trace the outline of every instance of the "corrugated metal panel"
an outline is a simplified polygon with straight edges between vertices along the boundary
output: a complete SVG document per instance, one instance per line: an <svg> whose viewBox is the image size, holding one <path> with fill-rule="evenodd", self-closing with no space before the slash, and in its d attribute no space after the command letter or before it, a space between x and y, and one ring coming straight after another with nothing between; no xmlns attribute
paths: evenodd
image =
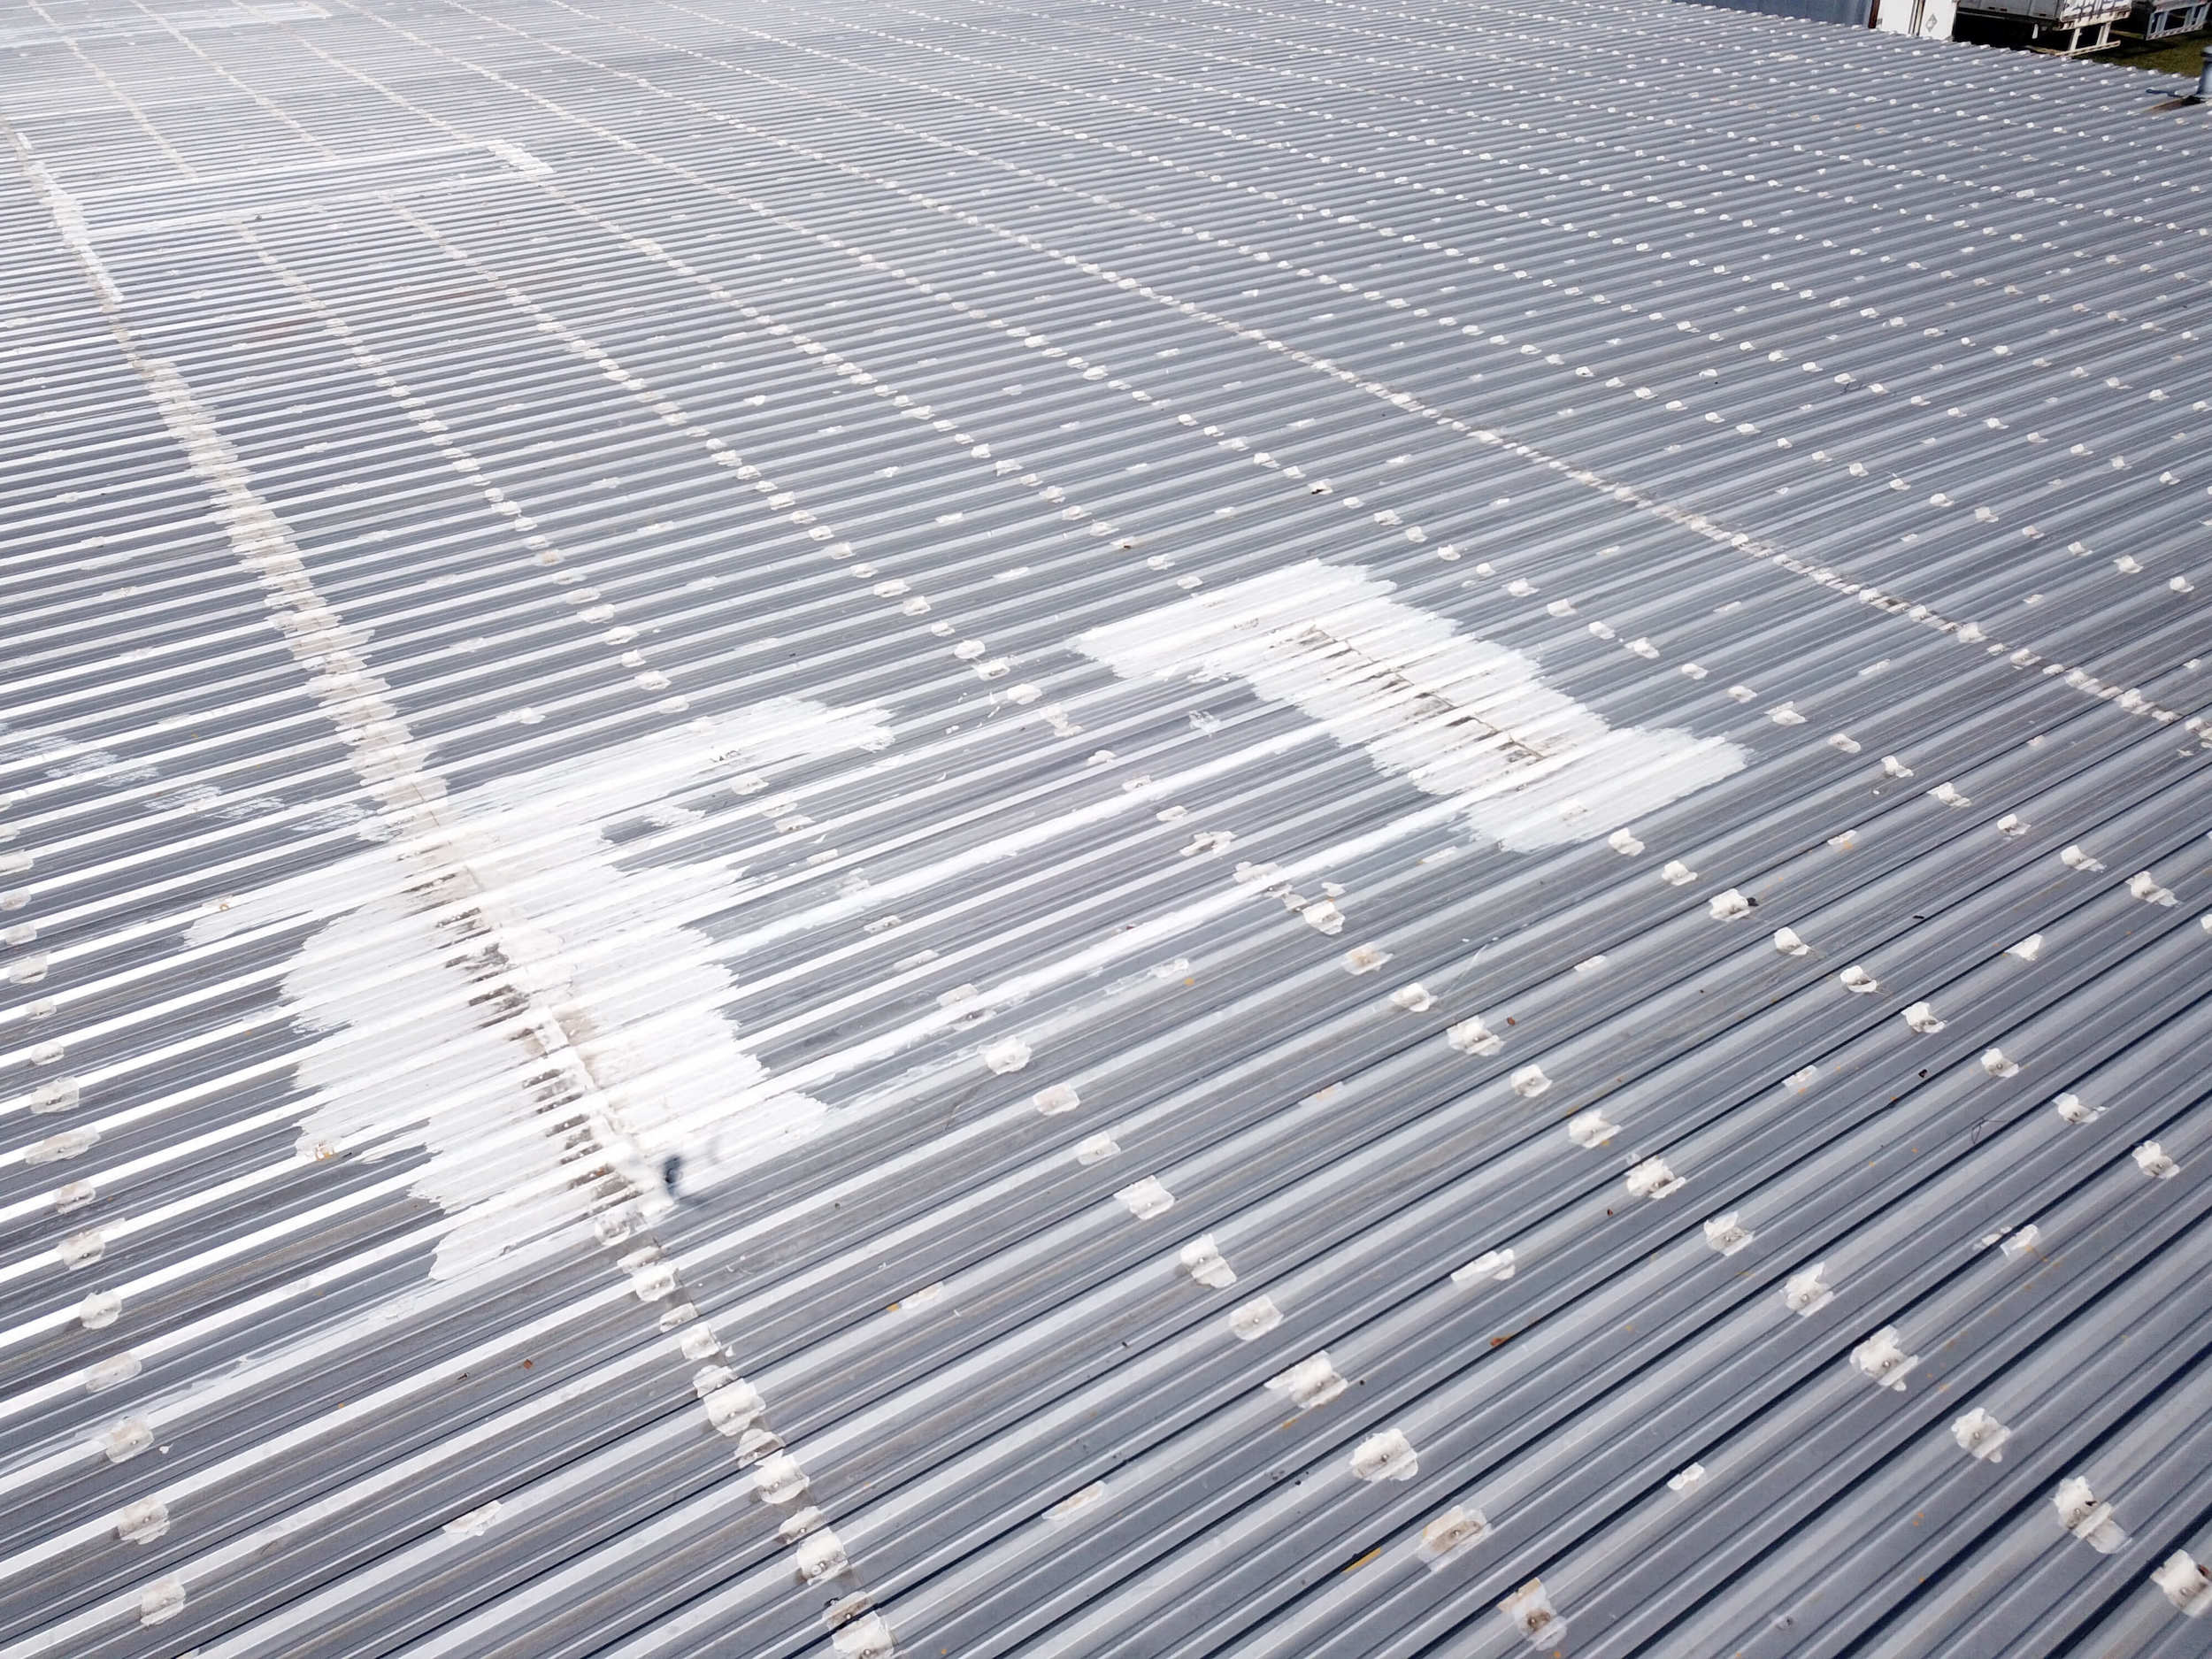
<svg viewBox="0 0 2212 1659"><path fill-rule="evenodd" d="M1864 1654L2204 1652L2212 1133L2203 352L2206 120L2134 73L1669 7L1152 4L118 5L37 0L3 35L7 668L0 1655L1508 1654Z"/></svg>
<svg viewBox="0 0 2212 1659"><path fill-rule="evenodd" d="M1854 27L1868 27L1875 10L1873 0L1695 0L1699 3L1723 9Z"/></svg>

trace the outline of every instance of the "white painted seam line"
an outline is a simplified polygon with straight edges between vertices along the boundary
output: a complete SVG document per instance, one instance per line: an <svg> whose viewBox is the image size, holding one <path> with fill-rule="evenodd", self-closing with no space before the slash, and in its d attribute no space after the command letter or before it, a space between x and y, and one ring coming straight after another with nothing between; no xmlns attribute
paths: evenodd
<svg viewBox="0 0 2212 1659"><path fill-rule="evenodd" d="M207 490L240 562L277 606L308 624L289 638L295 657L310 673L307 687L349 742L353 766L373 790L403 803L384 808L396 831L424 826L444 830L443 847L403 841L393 854L411 863L423 883L472 888L479 908L494 902L456 834L465 824L442 803L445 785L423 764L424 752L396 710L382 706L364 720L353 697L337 693L330 670L359 675L369 667L346 634L343 618L317 589L286 525L257 491L252 478L174 365L142 351L113 283L81 234L81 216L48 179L34 178L51 216L94 281L116 342L137 372L189 465ZM626 1134L587 1100L585 1117L605 1167L622 1175L634 1201L649 1207L664 1194L658 1175L641 1164ZM536 1038L547 1058L563 1057L588 1079L594 1068L570 1040L555 1007L540 989L525 995L538 1014ZM515 1103L524 1123L539 1122L535 1103L526 1093ZM487 931L495 937L501 930L487 911ZM604 1102L608 1091L594 1087L588 1095ZM516 962L501 977L512 983Z"/></svg>
<svg viewBox="0 0 2212 1659"><path fill-rule="evenodd" d="M1546 468L1622 500L1714 541L1759 558L1767 559L1793 572L1814 578L1824 587L1838 588L1886 611L1966 639L1980 640L1984 636L1973 624L1958 625L1922 606L1855 584L1839 584L1831 572L1820 572L1749 535L1730 532L1701 515L1650 497L1629 486L1619 485L1595 473L1497 434L1448 417L1404 393L1394 393L1386 385L1362 380L1356 373L1296 351L1288 352L1292 359L1304 365L1317 368L1343 382L1460 434L1472 435L1478 442L1503 448ZM752 127L720 111L709 109L679 95L667 92L632 72L612 71L641 86L672 97L718 121L732 125L818 164L866 180L936 211L1025 247L1031 248L1098 279L1232 331L1236 336L1262 342L1271 350L1287 350L1286 343L1200 307L1185 308L1185 303L1133 278L1122 278L1110 269L1062 251L1022 233L1009 231L975 215L914 192L856 166L844 163ZM552 111L612 139L614 135L583 118L573 116L557 104L520 88L514 88ZM660 165L673 166L629 141L618 141L627 149ZM500 26L539 45L550 44L503 22ZM596 62L569 49L555 46L553 50L584 62ZM477 65L476 71L511 87L514 84ZM952 144L946 147L968 154L966 147ZM721 190L733 199L744 202L748 199ZM891 123L903 131L911 131L899 123ZM943 144L945 141L932 138L929 142ZM1274 263L1286 266L1288 262L1279 260ZM2001 653L2001 645L1992 648Z"/></svg>
<svg viewBox="0 0 2212 1659"><path fill-rule="evenodd" d="M284 525L256 492L251 479L173 365L139 352L111 281L103 289L111 330L151 392L190 464L217 499L234 509L223 518L242 562L272 595L319 623L294 643L319 645L343 627L342 620L317 591ZM468 821L464 802L445 803L443 784L419 764L420 750L395 710L380 704L363 724L351 697L334 696L326 674L311 679L310 687L343 732L358 727L355 764L366 780L400 787L411 822L445 830L440 849L420 837L391 849L394 856L414 864L422 880L435 887L463 879L476 889L476 909L499 903L474 873L463 835L477 843L478 858L495 854L497 839ZM720 1432L740 1432L740 1460L760 1459L760 1491L770 1502L783 1502L806 1489L805 1476L754 1411L739 1417L715 1408L740 1387L735 1379L697 1387L703 1409ZM695 1317L675 1270L650 1245L624 1253L621 1262L640 1300L664 1304L661 1328L675 1330ZM623 1173L637 1212L649 1215L671 1202L649 1171L641 1168L616 1118L588 1109L585 1115L608 1166ZM547 1057L565 1057L591 1080L592 1064L569 1039L557 1011L548 1005L537 1023L541 1042L551 1038ZM795 1537L802 1574L830 1576L820 1545L805 1540L810 1527ZM603 1213L597 1236L611 1249L626 1241L632 1226L619 1210ZM680 1341L691 1358L720 1351L710 1333L686 1333ZM76 249L96 283L104 272L88 244ZM70 210L56 206L54 216L67 238ZM366 671L357 653L342 650L354 674ZM718 1034L728 1043L734 1033L710 1010ZM498 951L511 957L512 944L495 928ZM472 1157L483 1148L480 1133L467 1141ZM717 1087L727 1082L726 1066L717 1066ZM305 667L322 663L320 655L301 657ZM486 1213L480 1202L469 1210L472 1219ZM543 993L532 989L527 1000L539 1002ZM134 1354L133 1374L143 1361Z"/></svg>

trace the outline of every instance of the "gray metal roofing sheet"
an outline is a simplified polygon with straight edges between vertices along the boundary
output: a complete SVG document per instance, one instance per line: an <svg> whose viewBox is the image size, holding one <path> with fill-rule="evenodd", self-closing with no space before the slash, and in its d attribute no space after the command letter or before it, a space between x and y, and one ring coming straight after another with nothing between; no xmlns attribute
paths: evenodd
<svg viewBox="0 0 2212 1659"><path fill-rule="evenodd" d="M20 0L0 22L0 568L12 619L0 730L0 1655L1425 1655L2200 1654L2212 1649L2212 1002L2203 172L2212 119L2155 76L1667 5L772 0Z"/></svg>
<svg viewBox="0 0 2212 1659"><path fill-rule="evenodd" d="M1862 28L1870 27L1873 11L1872 0L1695 0L1699 3L1736 11Z"/></svg>

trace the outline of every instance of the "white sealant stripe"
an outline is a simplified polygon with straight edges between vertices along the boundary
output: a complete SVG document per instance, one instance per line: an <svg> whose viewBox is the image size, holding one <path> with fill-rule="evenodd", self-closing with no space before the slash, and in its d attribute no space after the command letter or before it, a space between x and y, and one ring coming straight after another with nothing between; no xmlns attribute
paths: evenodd
<svg viewBox="0 0 2212 1659"><path fill-rule="evenodd" d="M516 862L485 820L541 831L548 795L557 796L566 768L486 787L452 803L396 710L379 696L357 695L362 681L380 691L338 614L316 590L288 532L173 365L138 351L114 284L85 236L81 215L50 201L50 210L93 278L113 334L161 408L166 424L211 495L236 555L273 599L305 623L287 641L303 667L336 670L313 677L309 687L349 746L355 771L386 805L385 820L406 837L369 856L400 860L416 892L463 885L511 972L500 976L542 1016L533 1023L540 1047L581 1074L584 1114L603 1163L613 1166L629 1190L624 1209L649 1216L672 1202L631 1135L641 1111L656 1119L726 1118L733 1095L748 1102L741 1147L714 1146L713 1156L724 1159L819 1121L823 1109L805 1097L729 1087L732 1076L760 1081L764 1068L741 1049L718 1007L732 979L718 963L708 967L698 994L677 1005L695 1016L677 1035L710 1064L679 1066L692 1076L683 1099L671 1099L668 1056L636 1048L652 1019L623 1018L623 999L595 1010L579 991L558 941L512 910L479 865ZM579 1198L566 1168L538 1206L515 1204L516 1193L547 1182L534 1168L561 1148L542 1144L521 1161L484 1157L489 1143L512 1139L517 1106L497 1099L462 1123L435 1119L432 1159L412 1185L465 1222L440 1238L437 1271L461 1275L576 1210ZM412 895L348 913L324 929L296 958L287 984L303 974L325 982L312 987L332 1006L351 1009L358 941L343 937L424 924ZM358 1086L357 1058L343 1029L301 1058L301 1080L323 1086L305 1128L318 1145L373 1126L379 1102ZM606 803L595 797L589 821L557 824L559 844L522 864L560 863L563 875L622 880L596 828ZM817 708L776 722L777 730L753 745L772 757L814 749L791 733L813 733L842 748L852 736L853 718ZM482 1048L477 1068L495 1079L508 1067L505 1041L465 1018L449 1035ZM681 1287L672 1264L649 1280L632 1275L641 1300L673 1302ZM627 926L616 940L628 957L664 950L659 930ZM303 908L315 909L315 890L359 886L342 870L310 876ZM716 889L706 908L717 908L732 877L717 866L696 873ZM401 945L437 962L439 939L428 932ZM878 716L864 720L869 748L888 739ZM567 1028L578 1018L599 1036L580 1045ZM642 673L636 682L648 692L666 688L665 675ZM795 1102L775 1125L759 1121L779 1102ZM539 934L543 944L516 957L518 936ZM528 1092L518 1101L522 1122L539 1126ZM671 1306L661 1323L690 1317L688 1302ZM627 1222L602 1234L611 1248L628 1234ZM488 1233L466 1223L503 1222ZM677 934L703 942L703 937L679 926ZM652 766L623 771L659 778Z"/></svg>
<svg viewBox="0 0 2212 1659"><path fill-rule="evenodd" d="M1231 332L1239 338L1259 342L1269 350L1285 352L1292 361L1326 373L1363 393L1379 397L1404 411L1526 460L1708 539L1758 557L1831 589L1973 643L1986 638L1975 624L1958 624L1930 610L1867 586L1844 580L1827 569L1814 569L1762 540L1719 526L1702 514L1688 511L1673 503L1553 457L1540 449L1492 431L1472 427L1409 394L1394 391L1385 384L1362 380L1355 372L1289 347L1287 343L1204 308L1182 301L1131 278L1120 277L1110 268L1088 263L1025 234L1007 229L954 204L907 188L880 175L770 134L718 110L696 104L631 73L602 63L596 65L661 96L678 99L709 119L733 127L805 158L875 184L940 213L1039 252L1100 280ZM1063 190L1118 211L1130 211L1146 222L1164 222L1148 211L1128 208L1109 198L1078 190L992 154L867 112L867 116L909 136L1023 176L1041 188ZM762 79L756 72L671 42L660 41L662 46ZM1204 238L1256 259L1271 258L1263 250L1209 236ZM549 42L536 42L556 51L590 64L597 61ZM673 166L634 143L623 141L626 147L662 165ZM2002 643L1987 646L1991 655L2003 655L2008 649ZM2024 665L2041 659L2030 651L2017 659ZM2064 672L2063 664L2046 664L2045 673ZM502 22L499 26L534 41L535 37ZM1291 269L1288 259L1271 258L1278 268ZM2067 683L2075 689L2085 689L2070 675ZM480 67L477 71L498 81L503 78ZM1339 283L1348 291L1357 285ZM541 99L559 113L568 113Z"/></svg>
<svg viewBox="0 0 2212 1659"><path fill-rule="evenodd" d="M94 285L111 332L208 495L235 557L263 589L313 695L347 746L349 761L396 838L389 854L407 863L415 884L433 889L458 887L474 901L488 934L500 934L494 885L481 879L458 839L465 820L444 806L445 783L426 764L426 750L390 703L339 689L369 671L357 649L358 635L316 588L288 526L257 490L250 473L174 364L142 349L126 314L121 292L89 243L81 213L40 165L20 154L35 191ZM587 1121L603 1166L621 1178L632 1200L649 1209L667 1200L657 1173L640 1162L631 1140L601 1107L588 1107ZM606 1101L589 1061L571 1039L561 1008L539 991L526 999L538 1014L538 1042L591 1082L587 1102ZM494 1111L534 1123L537 1108L526 1091ZM557 1162L563 1149L549 1142L544 1152ZM476 838L478 856L498 849Z"/></svg>

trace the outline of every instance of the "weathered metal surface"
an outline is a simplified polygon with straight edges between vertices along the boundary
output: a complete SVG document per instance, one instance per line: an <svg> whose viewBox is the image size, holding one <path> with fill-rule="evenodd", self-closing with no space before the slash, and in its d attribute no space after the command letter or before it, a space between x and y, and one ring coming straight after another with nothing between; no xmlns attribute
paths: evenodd
<svg viewBox="0 0 2212 1659"><path fill-rule="evenodd" d="M0 1047L0 1655L1038 1655L1950 1654L2203 1651L2212 1169L2212 785L2206 780L2205 111L2148 111L2174 86L2129 73L1674 7L1266 4L36 4L0 23L0 580L6 587Z"/></svg>

